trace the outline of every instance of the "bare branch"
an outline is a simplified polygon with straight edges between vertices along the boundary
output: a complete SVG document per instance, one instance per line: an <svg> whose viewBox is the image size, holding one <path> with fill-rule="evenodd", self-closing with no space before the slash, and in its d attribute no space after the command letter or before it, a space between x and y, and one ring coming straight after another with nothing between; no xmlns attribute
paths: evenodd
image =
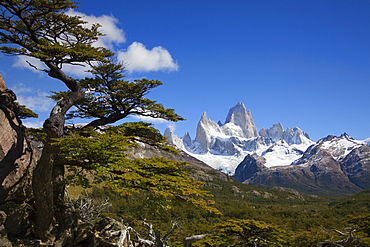
<svg viewBox="0 0 370 247"><path fill-rule="evenodd" d="M48 73L49 71L44 69L40 69L36 67L36 66L32 64L28 61L26 61L27 64L36 70L41 71Z"/></svg>
<svg viewBox="0 0 370 247"><path fill-rule="evenodd" d="M209 235L207 234L204 234L200 235L196 235L184 238L183 243L184 243L184 247L191 247L192 243L194 243L207 237Z"/></svg>

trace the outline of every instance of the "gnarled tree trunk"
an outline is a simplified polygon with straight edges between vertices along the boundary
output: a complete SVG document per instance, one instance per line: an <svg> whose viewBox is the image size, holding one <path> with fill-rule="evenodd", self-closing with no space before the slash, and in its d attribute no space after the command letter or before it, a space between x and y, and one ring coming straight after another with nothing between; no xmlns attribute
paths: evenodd
<svg viewBox="0 0 370 247"><path fill-rule="evenodd" d="M58 155L58 148L52 145L52 138L62 138L64 133L65 115L67 112L75 103L83 98L85 93L76 80L65 75L64 72L51 62L44 62L50 69L49 75L62 81L72 92L63 99L59 100L51 112L49 117L44 123L44 129L47 134L47 142L44 147L42 155L38 164L34 172L33 181L33 187L35 199L36 218L35 227L35 235L44 241L55 241L54 236L50 233L53 231L54 221L57 220L59 224L58 235L62 236L67 226L65 222L66 218L64 215L64 186L63 182L64 172L64 166L55 162Z"/></svg>

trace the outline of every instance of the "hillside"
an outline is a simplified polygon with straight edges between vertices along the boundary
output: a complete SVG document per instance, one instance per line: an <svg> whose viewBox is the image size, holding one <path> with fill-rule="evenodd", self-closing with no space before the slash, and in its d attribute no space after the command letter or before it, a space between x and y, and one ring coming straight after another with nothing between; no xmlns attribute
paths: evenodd
<svg viewBox="0 0 370 247"><path fill-rule="evenodd" d="M266 222L280 227L286 231L282 236L288 232L294 235L294 242L284 246L316 246L316 242L330 239L340 239L340 236L330 229L337 229L342 230L352 224L346 222L356 216L370 213L368 190L348 198L339 200L301 193L295 190L281 187L264 188L243 184L215 169L211 169L188 155L181 155L177 157L183 161L189 161L191 175L206 184L204 189L211 192L215 205L224 215L213 215L195 208L184 205L175 204L172 209L154 214L141 207L140 201L145 199L145 195L139 195L123 198L113 194L109 194L114 204L112 213L119 217L123 217L127 221L133 223L132 219L151 219L154 225L164 233L174 219L183 227L171 238L176 247L184 237L196 234L213 234L217 224L228 219L253 220ZM107 196L106 192L96 189L92 194L96 196ZM140 155L152 155L153 153L145 148L139 152L135 152ZM208 246L199 241L199 246ZM298 245L304 242L308 245ZM355 208L360 208L360 211Z"/></svg>

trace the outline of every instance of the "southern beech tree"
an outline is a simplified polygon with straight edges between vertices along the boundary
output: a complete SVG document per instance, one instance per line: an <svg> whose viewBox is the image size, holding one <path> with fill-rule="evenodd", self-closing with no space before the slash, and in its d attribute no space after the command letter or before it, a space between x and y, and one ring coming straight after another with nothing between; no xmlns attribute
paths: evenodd
<svg viewBox="0 0 370 247"><path fill-rule="evenodd" d="M138 147L139 143L154 146L168 152L179 153L173 147L165 145L166 139L151 124L142 122L131 122L122 124L118 126L105 126L132 115L148 116L154 118L160 118L172 121L184 120L171 109L166 109L161 104L144 97L154 88L162 84L160 81L143 79L131 81L123 80L124 65L110 61L92 66L91 72L95 77L80 80L80 84L86 91L85 97L76 103L74 109L67 113L67 118L92 118L93 120L82 128L78 128L70 132L66 137L57 139L54 145L58 146L62 152L59 157L64 159L59 160L60 164L68 165L68 169L73 172L66 178L72 183L85 187L91 186L91 182L101 183L106 187L124 195L142 191L149 192L149 197L159 206L166 206L166 202L172 200L180 200L185 201L212 212L219 213L216 209L209 206L212 202L203 198L211 196L206 192L201 190L202 184L190 177L186 169L187 164L157 157L152 158L134 159L129 157L130 149ZM58 100L69 95L70 91L54 92L53 99ZM93 181L88 180L83 171L93 171L94 175Z"/></svg>
<svg viewBox="0 0 370 247"><path fill-rule="evenodd" d="M140 122L130 122L117 126L109 126L96 131L91 127L73 130L65 138L61 138L53 144L59 146L61 151L60 155L62 164L67 165L68 173L65 180L70 184L80 186L87 188L97 183L106 188L124 195L129 195L140 192L145 192L148 194L147 198L155 210L160 210L166 208L171 207L172 202L176 200L189 203L213 213L219 213L219 211L209 205L212 201L205 198L211 195L201 189L204 184L190 177L186 168L187 164L184 162L179 162L159 157L133 159L130 155L129 151L133 148L138 148L139 143L155 146L165 151L177 153L178 151L170 146L165 146L166 138L162 136L159 132L148 123Z"/></svg>
<svg viewBox="0 0 370 247"><path fill-rule="evenodd" d="M129 160L123 152L139 141L163 147L163 140L159 140L158 134L147 124L128 124L117 127L103 128L97 132L91 129L115 122L133 114L176 121L183 119L171 109L166 109L160 104L144 97L150 90L162 84L158 81L143 79L132 82L125 81L122 76L123 68L122 64L112 62L113 52L101 47L96 47L92 44L102 35L99 30L99 24L95 24L88 28L84 26L85 22L76 16L68 16L65 12L69 9L77 8L76 2L65 0L1 0L0 5L0 50L7 55L16 55L36 58L44 64L45 68L38 68L29 61L29 65L36 69L43 71L66 86L67 91L55 93L54 98L56 103L43 125L47 138L42 154L33 175L33 182L36 216L35 235L45 241L53 241L56 237L62 239L66 237L72 220L65 216L64 199L64 171L66 163L76 173L72 181L85 185L87 181L80 176L79 169L93 170L99 180L109 187L123 193L146 189L159 198L180 198L205 207L207 202L201 198L206 194L198 189L200 185L187 177L182 164L158 158L137 160ZM84 129L71 133L64 139L66 117L90 118L92 120ZM79 80L68 75L63 69L64 65L90 66L93 77Z"/></svg>
<svg viewBox="0 0 370 247"><path fill-rule="evenodd" d="M69 16L65 14L66 10L77 7L74 2L65 0L5 0L0 2L0 43L4 44L0 48L3 53L10 55L21 55L35 58L39 60L45 65L47 69L41 68L51 77L57 79L66 85L71 92L68 96L58 101L52 110L49 117L44 123L44 129L49 139L62 137L63 133L66 113L76 102L84 97L84 91L77 80L65 74L62 68L66 64L85 64L95 61L104 61L113 54L102 47L97 48L92 45L101 34L98 30L99 25L94 25L90 28L83 27L84 22L78 17ZM51 238L50 234L53 229L53 223L54 217L63 227L63 215L54 214L54 205L62 197L61 191L54 191L55 179L61 180L63 173L63 167L52 166L56 155L56 150L47 142L44 147L42 156L33 175L33 181L36 213L35 234L43 240L47 240Z"/></svg>
<svg viewBox="0 0 370 247"><path fill-rule="evenodd" d="M259 246L277 246L275 247L284 246L289 246L289 242L286 241L286 232L282 230L278 227L274 225L261 221L241 219L230 219L216 225L214 234L198 243L194 244L194 246L218 246L222 247L237 246L248 246L252 247Z"/></svg>

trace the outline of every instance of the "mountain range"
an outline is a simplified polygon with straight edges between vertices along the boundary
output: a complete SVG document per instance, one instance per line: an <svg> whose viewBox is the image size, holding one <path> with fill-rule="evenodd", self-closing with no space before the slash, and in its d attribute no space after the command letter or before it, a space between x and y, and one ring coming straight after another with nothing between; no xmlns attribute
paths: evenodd
<svg viewBox="0 0 370 247"><path fill-rule="evenodd" d="M274 124L271 128L258 130L253 120L251 113L242 102L238 102L235 106L230 109L224 123L214 121L209 119L206 112L203 113L197 126L195 140L191 138L188 132L181 138L175 135L168 127L164 134L169 140L181 150L214 168L232 176L237 180L244 183L258 186L269 187L277 186L295 189L302 192L313 194L333 196L341 196L353 194L362 190L370 189L370 182L366 179L370 172L370 154L369 139L362 141L355 140L345 133L339 137L331 136L324 137L316 143L310 139L308 134L297 127L284 129L281 123Z"/></svg>
<svg viewBox="0 0 370 247"><path fill-rule="evenodd" d="M164 134L168 139L180 149L202 161L214 168L222 171L230 175L234 173L236 166L249 154L255 153L265 158L266 162L265 166L270 167L278 165L288 165L292 162L300 157L308 147L314 143L307 134L297 127L284 129L281 123L275 124L270 128L258 131L252 117L251 113L242 102L238 102L235 106L230 109L228 113L224 124L209 119L206 112L203 113L197 126L195 139L193 141L187 131L181 139L175 135L168 127Z"/></svg>

